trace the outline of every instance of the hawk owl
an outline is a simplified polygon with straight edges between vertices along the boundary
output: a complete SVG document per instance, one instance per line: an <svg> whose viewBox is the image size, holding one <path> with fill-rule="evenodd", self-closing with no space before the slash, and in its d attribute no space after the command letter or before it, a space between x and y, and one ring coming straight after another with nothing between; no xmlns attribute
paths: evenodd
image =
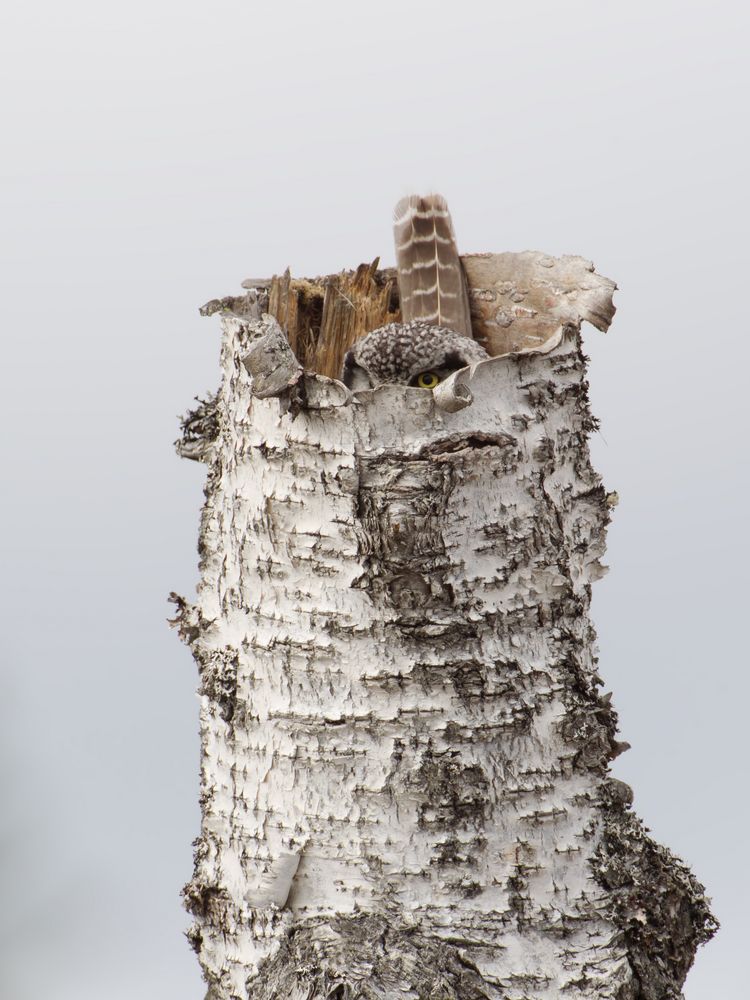
<svg viewBox="0 0 750 1000"><path fill-rule="evenodd" d="M356 343L345 356L341 380L351 389L373 388L385 383L394 383L432 390L451 372L490 356L472 337L467 286L457 249L450 215L445 200L439 195L419 196L411 195L397 203L394 215L397 273L403 323L391 324L374 331Z"/></svg>

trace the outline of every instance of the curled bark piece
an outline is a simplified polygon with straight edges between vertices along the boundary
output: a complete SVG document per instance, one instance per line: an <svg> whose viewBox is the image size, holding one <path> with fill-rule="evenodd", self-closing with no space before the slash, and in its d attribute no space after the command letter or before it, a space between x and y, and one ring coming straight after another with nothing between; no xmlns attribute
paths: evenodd
<svg viewBox="0 0 750 1000"><path fill-rule="evenodd" d="M467 383L471 378L474 371L481 365L488 362L479 362L469 367L455 372L433 390L433 398L438 408L447 412L456 412L470 405L473 401L473 394ZM551 331L547 330L547 338L544 342L516 345L517 349L506 353L493 356L490 360L495 361L500 359L535 353L546 354L555 349L561 342L565 329L563 325L559 325Z"/></svg>
<svg viewBox="0 0 750 1000"><path fill-rule="evenodd" d="M244 366L253 379L252 392L255 397L261 399L277 396L298 382L302 372L302 366L297 360L280 326L272 316L264 314L260 323L255 324L255 336L242 360Z"/></svg>
<svg viewBox="0 0 750 1000"><path fill-rule="evenodd" d="M433 399L438 408L447 412L455 412L472 404L473 398L470 388L459 379L464 371L463 369L459 372L455 372L436 387L433 391Z"/></svg>
<svg viewBox="0 0 750 1000"><path fill-rule="evenodd" d="M318 409L324 410L330 407L344 405L352 401L352 393L338 380L311 373L304 372L304 407L311 410Z"/></svg>
<svg viewBox="0 0 750 1000"><path fill-rule="evenodd" d="M616 283L596 273L590 260L576 256L553 257L533 250L520 253L484 254L466 255L462 260L469 285L473 334L493 356L520 352L537 347L549 340L556 328L562 325L579 328L583 320L606 332L615 312L612 298Z"/></svg>

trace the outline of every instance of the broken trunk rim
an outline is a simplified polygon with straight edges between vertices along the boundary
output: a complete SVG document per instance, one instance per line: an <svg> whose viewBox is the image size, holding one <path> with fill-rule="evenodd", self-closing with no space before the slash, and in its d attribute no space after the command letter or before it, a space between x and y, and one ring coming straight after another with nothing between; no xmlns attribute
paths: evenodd
<svg viewBox="0 0 750 1000"><path fill-rule="evenodd" d="M472 384L483 370L497 367L511 359L532 355L552 353L563 341L567 333L573 329L569 324L561 323L544 343L481 360L454 372L433 390L427 390L412 386L388 383L370 389L350 390L342 381L306 369L301 373L305 386L306 409L326 410L354 404L374 402L389 395L406 398L408 394L417 393L424 394L425 401L432 407L445 413L452 413L471 405L474 400ZM291 390L290 386L270 395L280 396ZM240 322L247 322L242 317L232 316ZM269 398L265 394L255 398ZM272 317L264 316L264 320Z"/></svg>
<svg viewBox="0 0 750 1000"><path fill-rule="evenodd" d="M473 339L487 349L492 358L542 349L562 324L579 329L584 320L603 332L608 329L615 312L613 296L617 283L597 273L591 260L574 254L556 257L537 251L514 252L469 254L461 257L469 288ZM299 363L308 370L338 380L346 351L368 333L401 320L395 269L380 268L377 257L373 262L326 276L293 278L288 270L279 278L245 280L246 295L213 299L201 308L202 315L218 313L247 322L266 312L274 316L281 326ZM460 405L455 394L450 405Z"/></svg>

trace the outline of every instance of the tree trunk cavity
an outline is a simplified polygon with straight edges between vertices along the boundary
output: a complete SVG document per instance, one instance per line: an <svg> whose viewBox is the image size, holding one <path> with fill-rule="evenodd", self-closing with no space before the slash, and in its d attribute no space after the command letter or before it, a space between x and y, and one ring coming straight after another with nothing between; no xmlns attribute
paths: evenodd
<svg viewBox="0 0 750 1000"><path fill-rule="evenodd" d="M475 335L494 356L459 375L467 397L453 409L427 391L391 385L353 395L334 378L344 352L358 335L399 316L392 274L371 265L329 279L252 281L245 296L214 300L203 311L221 313L223 332L221 386L185 420L180 453L209 465L199 543L201 579L194 605L177 596L176 624L200 668L202 827L184 900L195 921L189 933L214 1000L353 1000L357 998L543 1000L566 998L677 999L696 949L716 929L702 887L680 861L650 839L632 809L630 788L607 774L610 761L623 750L609 696L602 693L589 608L592 583L602 575L606 528L614 501L590 465L587 436L596 425L589 408L579 325L585 319L605 330L613 314L612 284L584 260L527 253L465 257ZM293 355L275 320L285 324Z"/></svg>

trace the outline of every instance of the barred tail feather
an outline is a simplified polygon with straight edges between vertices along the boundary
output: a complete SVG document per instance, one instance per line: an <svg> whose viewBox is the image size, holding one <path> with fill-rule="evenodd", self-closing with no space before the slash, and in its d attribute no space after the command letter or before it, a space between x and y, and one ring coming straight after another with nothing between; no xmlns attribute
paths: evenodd
<svg viewBox="0 0 750 1000"><path fill-rule="evenodd" d="M397 272L403 322L419 320L450 329L471 337L471 324L466 280L458 253L450 214L445 199L438 194L424 196L410 195L398 201L394 213L394 233L396 249Z"/></svg>

